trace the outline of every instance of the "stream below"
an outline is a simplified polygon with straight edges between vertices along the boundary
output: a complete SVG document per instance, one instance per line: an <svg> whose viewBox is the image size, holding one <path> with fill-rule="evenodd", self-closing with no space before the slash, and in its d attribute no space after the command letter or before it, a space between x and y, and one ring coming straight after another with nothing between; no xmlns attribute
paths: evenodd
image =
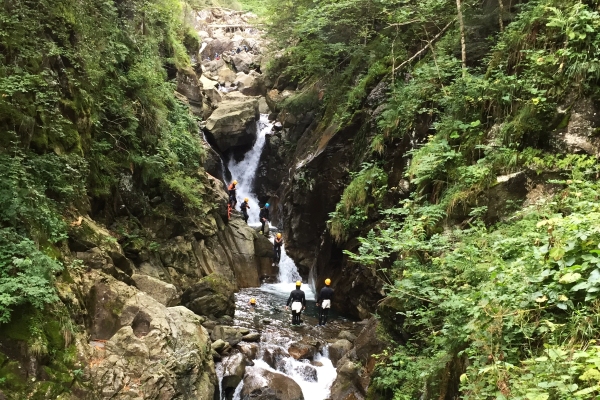
<svg viewBox="0 0 600 400"><path fill-rule="evenodd" d="M293 260L287 254L283 245L277 283L264 283L261 287L241 289L236 295L236 309L233 325L260 333L260 342L254 346L254 357L250 362L251 366L292 378L300 387L305 400L324 400L329 398L331 386L337 375L335 366L329 358L328 344L335 341L341 330L356 332L361 326L338 315L332 309L326 326L318 326L318 310L315 303L315 294L308 284L303 284L302 289L306 292L307 308L302 314L302 324L298 326L291 326L291 312L284 310L290 292L295 288L295 282L302 279ZM249 225L256 227L261 225L258 218L259 204L253 185L261 154L264 147L266 135L271 132L272 126L266 115L262 115L257 124L257 138L253 146L239 162L232 158L227 163L227 167L233 179L238 181L237 190L238 204L246 197L250 199ZM296 344L308 345L314 353L309 356L290 355L290 348ZM221 392L221 399L242 399L243 379L236 388L234 394ZM216 366L220 383L225 373L225 360ZM253 373L257 368L246 368L245 376ZM256 299L256 306L250 306L250 298ZM276 231L271 228L271 241Z"/></svg>

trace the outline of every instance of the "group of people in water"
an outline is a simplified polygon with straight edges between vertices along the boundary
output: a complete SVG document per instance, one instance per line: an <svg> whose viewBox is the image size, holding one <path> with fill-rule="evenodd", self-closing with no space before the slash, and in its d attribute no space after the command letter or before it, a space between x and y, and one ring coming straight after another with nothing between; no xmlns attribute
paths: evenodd
<svg viewBox="0 0 600 400"><path fill-rule="evenodd" d="M292 325L300 325L302 321L301 318L301 314L306 308L306 299L305 292L301 288L302 282L297 280L295 289L291 291L285 306L286 311L291 308L292 316ZM334 292L330 286L332 281L328 278L324 281L325 285L320 291L316 300L316 305L318 309L318 326L324 326L327 322ZM257 302L255 298L251 298L249 302L250 306L254 308L257 306Z"/></svg>
<svg viewBox="0 0 600 400"><path fill-rule="evenodd" d="M296 290L292 290L285 306L287 311L291 306L292 316L292 325L300 325L301 321L300 317L302 312L306 307L305 291L301 290L302 281L296 281ZM332 281L327 277L324 286L319 293L316 302L319 312L319 326L325 325L327 321L332 298L334 293L330 286ZM269 203L260 208L259 217L261 224L261 233L268 236L269 233L268 222L270 222ZM277 233L273 243L273 266L278 265L280 261L283 243L282 233ZM228 187L229 200L228 207L235 210L237 203L237 194L236 190L238 182L235 179ZM239 207L244 220L247 224L249 218L248 211L250 209L249 198L246 197ZM249 303L252 307L256 307L256 299L252 298Z"/></svg>

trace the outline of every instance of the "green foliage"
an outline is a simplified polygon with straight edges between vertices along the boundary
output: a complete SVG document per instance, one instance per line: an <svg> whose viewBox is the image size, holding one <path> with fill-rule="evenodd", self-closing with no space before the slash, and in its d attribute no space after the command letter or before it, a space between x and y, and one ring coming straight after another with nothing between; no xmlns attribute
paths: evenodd
<svg viewBox="0 0 600 400"><path fill-rule="evenodd" d="M59 300L51 283L52 274L60 270L63 265L39 251L34 242L20 235L13 228L2 228L0 232L0 324L9 322L12 311L18 306L28 304L41 309L47 304Z"/></svg>
<svg viewBox="0 0 600 400"><path fill-rule="evenodd" d="M4 259L0 265L2 292L0 322L7 321L15 306L28 303L38 308L56 299L51 279L61 264L49 257L61 257L56 249L66 237L65 215L87 208L88 195L111 204L122 175L132 175L134 184L147 194L166 187L173 195L172 204L206 212L212 207L202 199L202 162L204 155L196 121L186 106L174 97L175 82L166 71L189 69L190 57L199 47L198 36L184 21L184 4L179 0L138 0L123 2L100 0L42 0L36 2L26 1L4 2L0 9L0 129L3 133L0 142L0 222Z"/></svg>
<svg viewBox="0 0 600 400"><path fill-rule="evenodd" d="M424 387L435 385L449 361L458 357L468 357L469 362L461 381L463 399L478 399L512 395L516 398L567 398L590 398L590 393L598 394L597 382L580 378L585 372L596 370L597 350L587 350L598 334L600 275L599 184L588 180L559 181L566 189L517 213L513 217L495 227L487 227L476 219L469 228L438 231L436 227L446 214L438 206L422 205L413 201L405 201L402 208L385 210L385 223L361 240L360 254L350 254L355 261L377 266L394 254L400 255L391 268L379 269L390 283L387 295L400 301L399 312L405 316L403 331L411 336L410 342L419 356L407 358L403 349L391 358L406 362L406 369L422 371L417 383L386 362L379 367L380 379L375 381L381 391L391 391L399 398L419 397Z"/></svg>
<svg viewBox="0 0 600 400"><path fill-rule="evenodd" d="M352 181L345 189L340 202L337 206L335 211L329 214L330 218L328 222L330 231L334 238L339 241L345 240L351 232L361 226L368 218L369 211L375 207L382 199L387 189L387 174L378 166L371 163L363 163L360 171L356 173L351 173Z"/></svg>

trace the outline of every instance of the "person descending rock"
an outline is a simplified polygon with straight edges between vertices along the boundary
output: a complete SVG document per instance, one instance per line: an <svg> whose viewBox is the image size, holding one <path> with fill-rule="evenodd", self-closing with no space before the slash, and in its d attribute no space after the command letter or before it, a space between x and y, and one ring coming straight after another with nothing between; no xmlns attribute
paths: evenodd
<svg viewBox="0 0 600 400"><path fill-rule="evenodd" d="M272 265L272 266L279 265L280 260L281 256L281 252L283 243L282 233L277 233L276 237L273 244L274 258L273 256L274 261Z"/></svg>
<svg viewBox="0 0 600 400"><path fill-rule="evenodd" d="M247 223L249 218L248 211L249 207L250 208L248 203L249 199L246 197L240 207L240 208L242 212L244 221Z"/></svg>
<svg viewBox="0 0 600 400"><path fill-rule="evenodd" d="M232 209L234 209L237 203L236 192L236 190L237 180L235 180L229 185L228 189L229 197L229 203Z"/></svg>
<svg viewBox="0 0 600 400"><path fill-rule="evenodd" d="M249 305L250 305L252 310L255 309L256 305L256 300L255 298L251 298L249 301Z"/></svg>
<svg viewBox="0 0 600 400"><path fill-rule="evenodd" d="M261 231L264 236L265 234L265 228L267 221L270 221L269 210L269 203L266 203L265 206L260 209L259 218L260 221L262 225ZM267 235L268 233L268 228L266 233Z"/></svg>
<svg viewBox="0 0 600 400"><path fill-rule="evenodd" d="M319 309L319 323L318 325L322 326L326 324L330 307L331 307L331 300L334 294L334 290L330 288L331 281L328 277L325 281L325 286L321 290L316 300L316 304Z"/></svg>
<svg viewBox="0 0 600 400"><path fill-rule="evenodd" d="M304 291L300 290L301 285L301 281L296 281L296 289L291 292L286 304L286 311L291 303L292 315L292 325L300 325L300 318L302 310L304 310L306 306L306 302L305 295Z"/></svg>

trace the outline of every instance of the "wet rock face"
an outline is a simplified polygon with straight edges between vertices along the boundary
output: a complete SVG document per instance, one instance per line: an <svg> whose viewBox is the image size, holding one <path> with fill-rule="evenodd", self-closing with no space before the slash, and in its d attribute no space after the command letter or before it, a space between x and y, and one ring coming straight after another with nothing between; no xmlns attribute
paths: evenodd
<svg viewBox="0 0 600 400"><path fill-rule="evenodd" d="M227 400L232 399L236 388L243 378L245 373L245 367L251 364L244 354L240 353L236 353L223 359L222 363L223 365L223 377L221 383L223 394Z"/></svg>
<svg viewBox="0 0 600 400"><path fill-rule="evenodd" d="M241 400L305 400L301 388L294 380L284 375L276 373L257 367L247 368L241 395Z"/></svg>
<svg viewBox="0 0 600 400"><path fill-rule="evenodd" d="M175 398L183 393L192 398L212 399L217 387L216 376L207 334L200 324L203 320L184 307L166 307L151 297L104 274L92 272L85 275L83 281L78 287L86 295L88 312L92 318L90 331L93 339L103 339L107 342L98 341L87 344L80 343L78 353L87 360L85 374L93 391L103 398L124 399L136 398L152 400ZM102 316L94 311L100 304L108 311Z"/></svg>
<svg viewBox="0 0 600 400"><path fill-rule="evenodd" d="M231 282L224 277L213 273L203 278L184 292L182 296L182 304L197 314L209 316L213 318L225 315L233 316L235 311L235 296L234 298L235 286Z"/></svg>
<svg viewBox="0 0 600 400"><path fill-rule="evenodd" d="M308 359L308 360L312 359L315 355L317 351L317 349L314 345L300 342L296 343L292 343L288 349L288 353L297 360L304 359Z"/></svg>

